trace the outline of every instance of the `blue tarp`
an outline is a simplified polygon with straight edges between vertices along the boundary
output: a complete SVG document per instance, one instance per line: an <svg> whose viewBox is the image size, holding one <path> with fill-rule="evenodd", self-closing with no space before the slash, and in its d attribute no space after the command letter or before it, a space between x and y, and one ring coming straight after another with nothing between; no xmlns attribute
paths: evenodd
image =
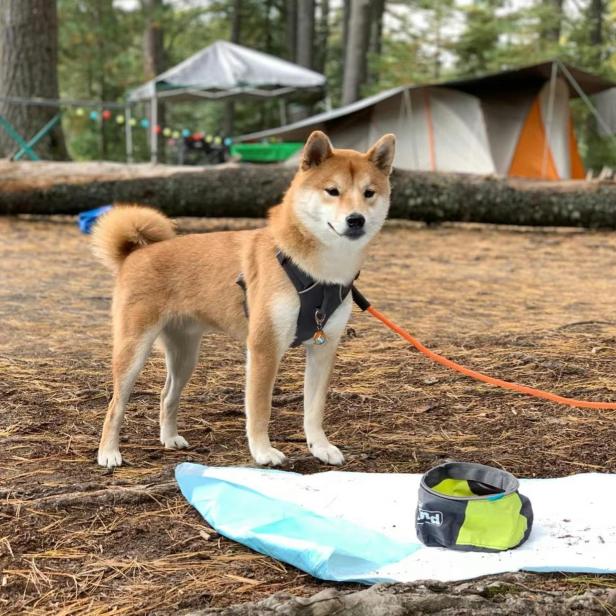
<svg viewBox="0 0 616 616"><path fill-rule="evenodd" d="M257 551L292 565L318 578L326 580L374 582L393 581L388 578L366 578L366 574L387 564L400 561L421 547L414 543L401 543L374 530L361 527L341 519L325 517L303 506L265 495L229 478L222 479L204 474L205 466L183 462L176 469L175 476L183 494L216 531ZM265 473L283 473L292 477L298 474L274 470L242 469L244 474L251 471L261 476Z"/></svg>
<svg viewBox="0 0 616 616"><path fill-rule="evenodd" d="M98 219L101 216L112 208L112 205L104 205L100 207L80 213L78 217L78 225L81 232L88 235L91 231L94 224Z"/></svg>

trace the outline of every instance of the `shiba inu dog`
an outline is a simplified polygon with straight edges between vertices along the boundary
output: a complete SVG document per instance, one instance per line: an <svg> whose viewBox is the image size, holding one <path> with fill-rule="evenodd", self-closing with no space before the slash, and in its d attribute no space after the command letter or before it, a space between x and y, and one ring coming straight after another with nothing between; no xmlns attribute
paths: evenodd
<svg viewBox="0 0 616 616"><path fill-rule="evenodd" d="M244 343L247 350L245 404L249 450L257 464L278 465L285 461L284 454L271 446L268 431L274 382L282 356L291 345L303 344L306 351L304 398L304 428L309 449L314 456L325 463L339 465L345 460L339 449L330 443L322 427L326 393L338 343L351 312L350 286L358 273L368 245L381 228L389 210L390 178L395 147L394 135L385 135L365 153L333 148L324 132L313 132L305 144L299 168L281 204L270 209L267 227L251 230L175 236L173 222L152 208L133 206L116 206L96 224L93 235L94 252L116 275L112 307L113 329L113 396L105 419L98 452L98 464L107 467L120 466L119 430L131 391L156 339L162 343L168 373L160 401L160 442L167 448L188 448L188 442L177 432L177 413L180 396L195 367L203 334L223 331Z"/></svg>

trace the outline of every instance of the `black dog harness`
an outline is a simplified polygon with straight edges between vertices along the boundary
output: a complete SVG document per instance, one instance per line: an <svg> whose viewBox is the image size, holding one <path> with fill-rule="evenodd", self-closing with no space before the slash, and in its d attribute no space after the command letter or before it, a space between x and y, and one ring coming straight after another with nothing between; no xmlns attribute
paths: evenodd
<svg viewBox="0 0 616 616"><path fill-rule="evenodd" d="M279 250L275 255L296 289L300 300L300 305L294 341L291 346L295 347L311 339L317 344L324 344L327 339L323 332L323 328L331 316L342 303L350 292L353 284L346 285L318 282L294 263L291 258L285 255ZM246 286L244 278L241 274L236 281L246 295ZM245 313L248 317L248 305L245 297L244 306Z"/></svg>

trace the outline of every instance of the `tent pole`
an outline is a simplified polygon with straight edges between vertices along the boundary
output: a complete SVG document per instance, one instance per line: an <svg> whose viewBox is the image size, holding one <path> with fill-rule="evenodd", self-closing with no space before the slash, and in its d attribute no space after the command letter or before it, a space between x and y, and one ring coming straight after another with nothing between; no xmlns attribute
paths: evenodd
<svg viewBox="0 0 616 616"><path fill-rule="evenodd" d="M412 100L409 89L405 88L402 99L402 104L399 119L399 126L398 130L401 135L404 131L404 120L407 119L410 121L411 132L412 130L413 117ZM417 145L414 136L411 136L413 159L415 168L417 168L419 164L417 150Z"/></svg>
<svg viewBox="0 0 616 616"><path fill-rule="evenodd" d="M574 78L568 69L560 60L556 60L561 70L569 82L576 91L598 122L612 140L616 143L616 135L611 134L611 130L608 124L598 112L596 108Z"/></svg>
<svg viewBox="0 0 616 616"><path fill-rule="evenodd" d="M423 88L424 110L428 132L430 163L431 171L436 171L436 156L435 149L434 130L430 102L430 97L428 88Z"/></svg>
<svg viewBox="0 0 616 616"><path fill-rule="evenodd" d="M541 172L541 177L543 180L546 176L549 144L549 138L551 133L553 120L553 112L555 95L557 72L558 74L558 64L553 61L551 73L548 106L548 112L547 123L545 129L545 133L543 154Z"/></svg>
<svg viewBox="0 0 616 616"><path fill-rule="evenodd" d="M156 164L158 161L158 155L157 151L158 147L158 135L156 131L156 127L158 122L157 113L157 103L156 90L154 90L150 104L150 159L151 163Z"/></svg>
<svg viewBox="0 0 616 616"><path fill-rule="evenodd" d="M133 143L132 139L131 116L131 110L130 103L127 103L125 109L125 129L126 151L126 155L127 163L133 163Z"/></svg>

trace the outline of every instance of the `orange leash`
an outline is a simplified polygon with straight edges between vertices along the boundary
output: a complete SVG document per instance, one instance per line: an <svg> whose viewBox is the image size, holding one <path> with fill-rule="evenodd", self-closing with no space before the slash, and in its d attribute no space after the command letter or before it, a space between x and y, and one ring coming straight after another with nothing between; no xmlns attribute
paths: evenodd
<svg viewBox="0 0 616 616"><path fill-rule="evenodd" d="M353 287L353 298L355 302L362 310L366 310L373 316L412 345L421 353L433 361L452 370L479 381L508 390L534 397L573 407L595 409L616 410L616 403L588 401L564 397L559 395L516 383L495 378L470 369L463 366L430 350L408 332L396 324L380 312L371 306L367 300Z"/></svg>

